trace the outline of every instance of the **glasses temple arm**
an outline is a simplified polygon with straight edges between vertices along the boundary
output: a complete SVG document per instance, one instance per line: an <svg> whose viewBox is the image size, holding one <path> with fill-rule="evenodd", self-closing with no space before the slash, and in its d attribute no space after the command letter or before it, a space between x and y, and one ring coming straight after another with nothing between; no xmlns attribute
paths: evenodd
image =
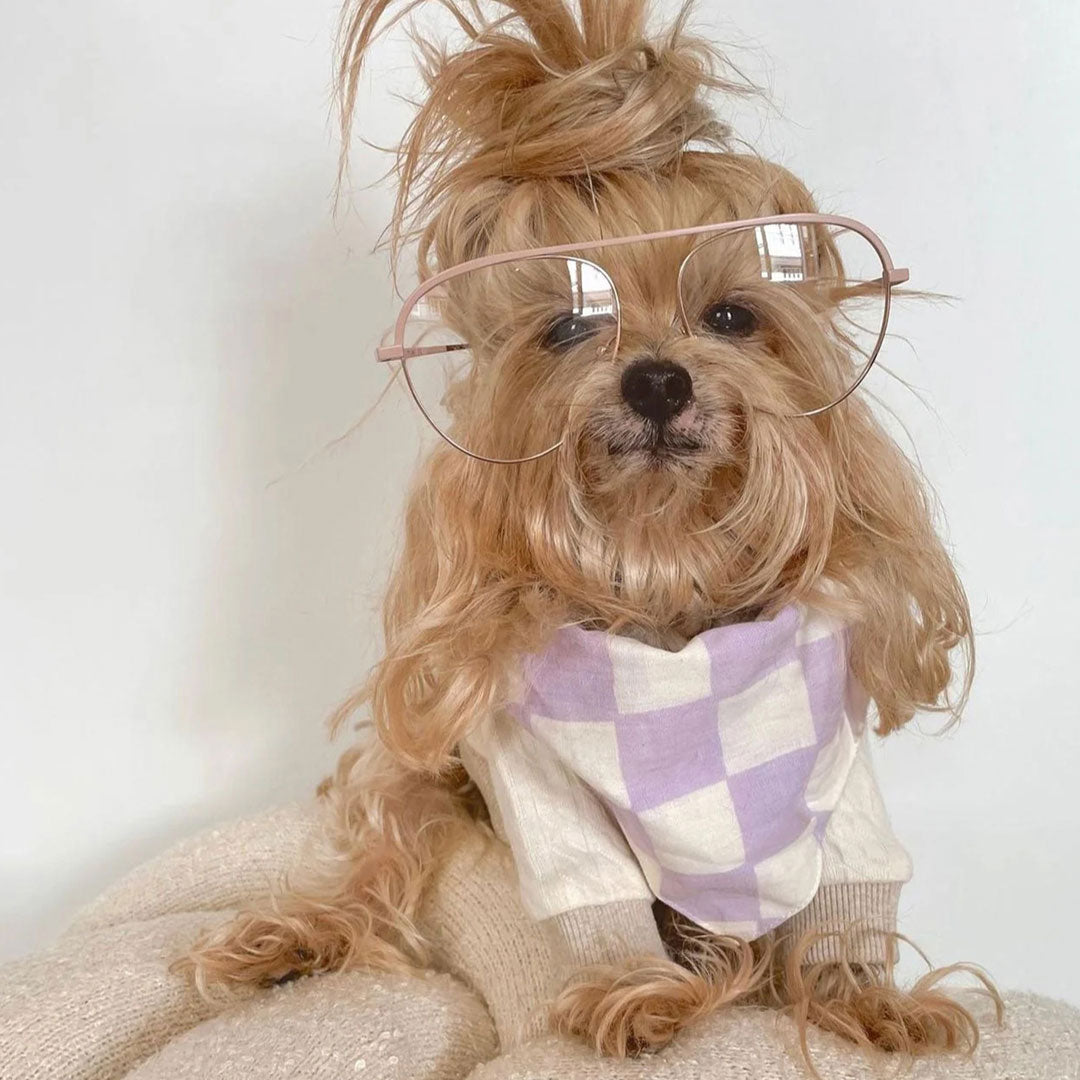
<svg viewBox="0 0 1080 1080"><path fill-rule="evenodd" d="M405 346L399 345L379 346L376 350L376 360L381 363L393 361L398 361L419 356L435 355L469 348L469 344L461 343L452 343L444 345L420 346Z"/></svg>

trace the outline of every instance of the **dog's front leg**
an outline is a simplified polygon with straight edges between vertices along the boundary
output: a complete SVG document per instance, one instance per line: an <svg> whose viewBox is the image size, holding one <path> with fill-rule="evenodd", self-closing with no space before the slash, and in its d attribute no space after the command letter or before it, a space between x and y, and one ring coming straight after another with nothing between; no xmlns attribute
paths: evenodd
<svg viewBox="0 0 1080 1080"><path fill-rule="evenodd" d="M556 1030L584 1038L608 1056L629 1056L661 1048L693 1020L746 995L762 974L762 967L748 943L695 932L679 935L677 962L668 955L653 913L653 894L630 844L600 799L520 723L496 720L489 728L473 734L460 748L462 761L484 797L495 834L511 847L525 911L541 926L551 959L550 1022Z"/></svg>
<svg viewBox="0 0 1080 1080"><path fill-rule="evenodd" d="M629 958L619 963L584 968L573 976L556 998L552 1007L552 1021L556 1030L583 1038L604 1054L619 1057L633 1056L661 1049L685 1026L715 1008L720 1000L719 988L703 975L687 970L668 958L644 956Z"/></svg>
<svg viewBox="0 0 1080 1080"><path fill-rule="evenodd" d="M866 1048L916 1055L943 1050L973 1051L979 1039L978 1025L968 1009L947 992L942 982L953 973L966 973L983 986L1000 1011L1001 1000L986 974L976 967L962 963L929 971L907 988L897 985L895 967L902 938L895 929L895 887L883 882L824 886L808 909L793 920L775 953L778 971L771 981L779 1005L796 1019L805 1052L807 1028L811 1023Z"/></svg>
<svg viewBox="0 0 1080 1080"><path fill-rule="evenodd" d="M952 973L965 972L981 983L997 1008L1000 1023L1003 1005L995 987L980 969L964 963L930 971L908 988L896 985L891 964L860 964L847 961L822 963L808 967L790 968L781 982L783 1001L798 1023L805 1051L806 1030L810 1024L838 1035L859 1046L914 1056L939 1051L973 1052L979 1040L979 1027L972 1013L942 987L943 980Z"/></svg>
<svg viewBox="0 0 1080 1080"><path fill-rule="evenodd" d="M702 935L679 950L681 962L670 959L662 945L649 903L635 902L580 909L546 922L554 956L562 956L573 970L552 1003L552 1023L556 1030L583 1038L603 1054L619 1057L633 1056L661 1049L682 1029L702 1017L747 995L758 983L761 971L750 944L734 939Z"/></svg>

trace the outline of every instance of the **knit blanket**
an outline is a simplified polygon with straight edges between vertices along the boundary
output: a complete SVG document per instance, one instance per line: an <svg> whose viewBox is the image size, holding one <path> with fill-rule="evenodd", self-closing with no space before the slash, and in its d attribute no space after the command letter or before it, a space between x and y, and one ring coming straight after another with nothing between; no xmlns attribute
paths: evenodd
<svg viewBox="0 0 1080 1080"><path fill-rule="evenodd" d="M701 1022L648 1062L601 1060L585 1045L535 1030L525 1043L516 1041L522 1015L541 1014L549 986L550 958L543 938L521 909L511 860L505 847L477 829L449 853L431 889L420 923L434 944L433 970L417 976L353 972L307 979L252 994L219 1011L200 1001L182 977L169 973L169 962L201 932L262 891L302 858L317 817L309 807L279 810L200 833L132 871L81 913L51 949L4 965L0 982L0 1076L5 1080L285 1080L642 1080L807 1080L792 1025L769 1011L731 1008ZM915 1080L1075 1080L1080 1077L1080 1011L1030 994L1009 994L1005 1027L997 1028L984 1008L984 1039L972 1060L946 1055L917 1061L904 1075ZM819 1071L828 1080L871 1080L882 1075L881 1061L861 1057L837 1039L812 1031L809 1044Z"/></svg>

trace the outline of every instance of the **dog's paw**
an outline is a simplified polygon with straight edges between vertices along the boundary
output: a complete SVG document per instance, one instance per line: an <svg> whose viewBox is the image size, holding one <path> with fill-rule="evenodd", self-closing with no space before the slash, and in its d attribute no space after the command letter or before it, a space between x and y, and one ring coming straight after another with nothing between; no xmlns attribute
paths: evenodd
<svg viewBox="0 0 1080 1080"><path fill-rule="evenodd" d="M796 1015L857 1045L914 1056L943 1051L973 1052L979 1040L979 1027L971 1012L940 985L948 974L963 973L973 976L997 1007L999 1022L1001 1018L1001 999L993 985L981 970L967 965L956 965L949 968L932 971L907 990L896 986L889 973L872 967L860 969L854 979L850 968L828 967L808 987L803 1000L793 1002Z"/></svg>
<svg viewBox="0 0 1080 1080"><path fill-rule="evenodd" d="M688 970L669 960L649 957L618 964L585 968L565 986L552 1004L552 1024L557 1031L583 1038L603 1054L616 1057L636 1056L661 1049L684 1027L731 999L723 988L702 975Z"/></svg>

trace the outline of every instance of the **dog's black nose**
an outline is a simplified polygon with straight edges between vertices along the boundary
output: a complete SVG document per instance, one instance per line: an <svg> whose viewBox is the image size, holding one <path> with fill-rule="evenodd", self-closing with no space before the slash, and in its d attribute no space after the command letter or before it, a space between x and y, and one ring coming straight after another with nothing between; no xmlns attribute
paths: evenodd
<svg viewBox="0 0 1080 1080"><path fill-rule="evenodd" d="M661 425L679 414L693 398L693 386L691 376L685 368L672 362L649 359L636 361L626 368L621 379L621 393L628 405L638 414Z"/></svg>

